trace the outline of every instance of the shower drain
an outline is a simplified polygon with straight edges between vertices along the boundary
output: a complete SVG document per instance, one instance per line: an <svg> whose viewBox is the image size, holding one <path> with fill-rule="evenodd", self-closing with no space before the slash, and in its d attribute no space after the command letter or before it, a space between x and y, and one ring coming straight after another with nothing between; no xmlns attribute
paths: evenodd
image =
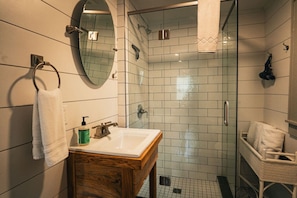
<svg viewBox="0 0 297 198"><path fill-rule="evenodd" d="M161 176L160 176L159 180L160 184L159 182L160 185L170 186L171 184L171 179L169 177Z"/></svg>
<svg viewBox="0 0 297 198"><path fill-rule="evenodd" d="M177 188L173 188L173 193L180 194L181 194L182 189Z"/></svg>

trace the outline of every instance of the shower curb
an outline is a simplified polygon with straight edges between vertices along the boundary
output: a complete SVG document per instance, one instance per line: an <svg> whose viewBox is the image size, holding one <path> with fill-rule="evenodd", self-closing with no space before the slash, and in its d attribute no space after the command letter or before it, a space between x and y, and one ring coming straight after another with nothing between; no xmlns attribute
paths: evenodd
<svg viewBox="0 0 297 198"><path fill-rule="evenodd" d="M233 198L232 192L231 192L229 184L227 178L224 176L217 176L218 181L220 188L222 196L222 198Z"/></svg>

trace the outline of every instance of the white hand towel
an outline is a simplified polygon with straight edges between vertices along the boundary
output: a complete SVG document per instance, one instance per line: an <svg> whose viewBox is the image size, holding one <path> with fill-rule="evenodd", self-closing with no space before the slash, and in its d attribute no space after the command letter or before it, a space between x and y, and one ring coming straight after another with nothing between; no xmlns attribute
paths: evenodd
<svg viewBox="0 0 297 198"><path fill-rule="evenodd" d="M60 89L56 89L51 91L43 90L39 90L36 95L35 102L33 105L33 113L32 130L33 142L32 140L33 147L32 151L33 159L39 159L44 158L48 166L53 166L67 157L68 157L68 148L67 144L66 135L63 106L61 94Z"/></svg>
<svg viewBox="0 0 297 198"><path fill-rule="evenodd" d="M197 23L198 21L197 30L198 53L199 52L216 52L217 48L218 38L219 29L220 13L220 0L199 0L198 3L198 9L197 18L198 16Z"/></svg>

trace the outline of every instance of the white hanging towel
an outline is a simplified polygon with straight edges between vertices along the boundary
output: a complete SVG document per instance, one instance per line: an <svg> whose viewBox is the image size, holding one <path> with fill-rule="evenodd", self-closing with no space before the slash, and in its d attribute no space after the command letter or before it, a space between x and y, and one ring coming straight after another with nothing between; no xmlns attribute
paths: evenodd
<svg viewBox="0 0 297 198"><path fill-rule="evenodd" d="M35 102L33 105L32 131L33 141L32 140L33 147L32 151L33 159L40 159L44 158L48 166L52 166L56 164L64 159L68 157L68 148L67 144L66 135L63 107L61 93L60 89L55 89L50 91L44 90L40 90L36 93Z"/></svg>
<svg viewBox="0 0 297 198"><path fill-rule="evenodd" d="M198 52L216 52L217 48L218 38L219 29L220 13L220 0L198 0L198 11L197 15L198 19L197 20L198 24L197 26Z"/></svg>

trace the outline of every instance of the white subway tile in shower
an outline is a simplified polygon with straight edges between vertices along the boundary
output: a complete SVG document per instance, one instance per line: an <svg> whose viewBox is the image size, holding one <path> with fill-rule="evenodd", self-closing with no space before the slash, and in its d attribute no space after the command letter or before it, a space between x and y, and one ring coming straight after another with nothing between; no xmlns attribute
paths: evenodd
<svg viewBox="0 0 297 198"><path fill-rule="evenodd" d="M196 36L190 36L182 37L182 35L179 39L179 45L181 45L188 44L186 45L191 44L192 44L196 42L197 38ZM197 45L196 46L197 48Z"/></svg>

